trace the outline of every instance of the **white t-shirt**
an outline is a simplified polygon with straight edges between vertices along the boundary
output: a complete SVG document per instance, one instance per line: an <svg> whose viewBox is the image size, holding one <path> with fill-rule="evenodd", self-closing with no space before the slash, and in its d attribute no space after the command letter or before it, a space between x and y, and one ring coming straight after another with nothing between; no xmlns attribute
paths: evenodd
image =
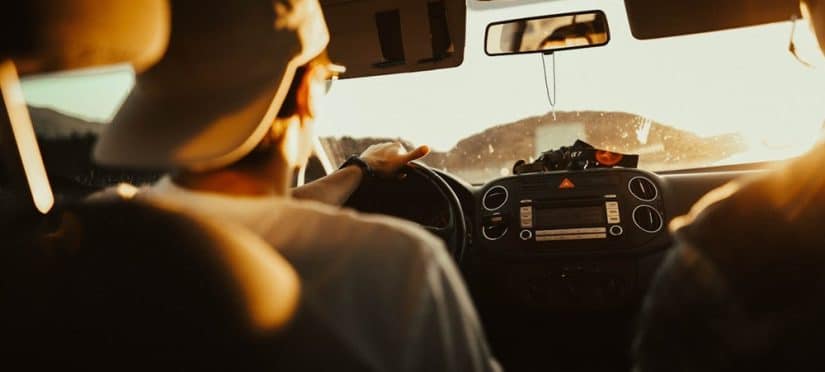
<svg viewBox="0 0 825 372"><path fill-rule="evenodd" d="M490 353L476 313L459 273L441 241L416 225L399 219L374 215L367 215L315 202L279 197L241 197L188 190L177 186L167 176L153 186L142 188L136 197L156 198L197 214L242 225L257 233L282 254L295 268L302 280L302 299L331 331L375 371L487 371L500 369ZM323 350L318 350L318 357L323 359Z"/></svg>

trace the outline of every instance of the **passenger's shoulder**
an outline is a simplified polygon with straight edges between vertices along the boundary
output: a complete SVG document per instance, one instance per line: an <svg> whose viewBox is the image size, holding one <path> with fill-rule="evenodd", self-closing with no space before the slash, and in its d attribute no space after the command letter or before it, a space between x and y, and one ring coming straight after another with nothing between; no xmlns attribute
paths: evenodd
<svg viewBox="0 0 825 372"><path fill-rule="evenodd" d="M694 222L705 225L713 225L721 227L733 227L756 226L760 222L776 221L787 226L799 226L794 221L802 221L812 213L819 214L823 210L819 207L825 200L825 172L821 172L817 164L824 159L825 149L819 149L795 160L777 165L771 169L738 179L709 193L696 204L691 212Z"/></svg>
<svg viewBox="0 0 825 372"><path fill-rule="evenodd" d="M818 164L825 159L825 147L821 144L811 152L799 158L777 165L772 169L739 179L708 194L694 206L689 215L675 219L672 227L677 228L677 236L704 250L716 253L725 251L735 253L744 250L783 251L792 241L794 249L800 249L812 242L818 242L822 231L817 222L825 219L825 209L818 207L825 204L825 173L819 170Z"/></svg>

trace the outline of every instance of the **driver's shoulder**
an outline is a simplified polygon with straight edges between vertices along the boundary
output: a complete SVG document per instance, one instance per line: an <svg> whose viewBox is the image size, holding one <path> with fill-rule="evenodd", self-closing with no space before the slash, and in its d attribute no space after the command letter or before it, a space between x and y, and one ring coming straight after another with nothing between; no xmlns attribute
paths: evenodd
<svg viewBox="0 0 825 372"><path fill-rule="evenodd" d="M364 213L348 208L332 206L321 203L309 201L296 201L292 206L300 214L305 216L304 221L313 221L307 229L316 230L319 235L318 239L329 243L346 247L350 249L358 249L366 251L377 250L382 250L384 254L391 252L404 255L433 256L435 252L443 252L445 248L442 242L417 224L391 216Z"/></svg>

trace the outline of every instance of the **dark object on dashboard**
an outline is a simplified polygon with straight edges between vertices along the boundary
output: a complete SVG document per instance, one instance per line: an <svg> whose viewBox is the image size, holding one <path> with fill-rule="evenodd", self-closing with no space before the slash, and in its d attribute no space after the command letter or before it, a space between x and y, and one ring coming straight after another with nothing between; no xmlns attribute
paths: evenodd
<svg viewBox="0 0 825 372"><path fill-rule="evenodd" d="M544 151L541 156L532 163L528 163L524 160L520 160L513 166L513 174L518 174L544 172L559 170L582 170L592 168L612 168L616 166L627 168L637 168L639 156L624 154L598 149L591 145L578 139L572 146L565 146L555 150Z"/></svg>

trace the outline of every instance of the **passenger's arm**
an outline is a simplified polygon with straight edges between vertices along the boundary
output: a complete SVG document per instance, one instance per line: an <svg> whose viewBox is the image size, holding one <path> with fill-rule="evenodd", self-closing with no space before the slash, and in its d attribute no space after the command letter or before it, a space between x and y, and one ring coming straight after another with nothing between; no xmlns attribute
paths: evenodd
<svg viewBox="0 0 825 372"><path fill-rule="evenodd" d="M349 166L298 188L293 189L292 196L299 199L312 200L333 205L342 205L358 187L363 179L364 173L356 166ZM399 170L409 162L420 158L429 153L429 147L421 146L408 153L400 143L384 143L370 146L360 156L370 167L377 177L397 177Z"/></svg>
<svg viewBox="0 0 825 372"><path fill-rule="evenodd" d="M706 370L711 366L726 366L725 356L731 352L727 346L731 335L725 325L730 318L729 294L725 290L725 283L716 267L701 252L686 242L680 242L667 255L652 282L643 305L633 346L634 372L695 371Z"/></svg>

